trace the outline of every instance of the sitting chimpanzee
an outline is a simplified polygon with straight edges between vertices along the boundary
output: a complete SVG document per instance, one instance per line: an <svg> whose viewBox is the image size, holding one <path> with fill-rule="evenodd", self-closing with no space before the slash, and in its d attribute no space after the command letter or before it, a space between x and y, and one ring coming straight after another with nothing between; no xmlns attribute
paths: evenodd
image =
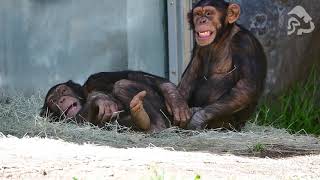
<svg viewBox="0 0 320 180"><path fill-rule="evenodd" d="M83 86L70 81L52 87L48 92L40 115L43 117L49 116L57 120L64 118L74 119L78 122L88 121L95 125L102 126L107 122L109 122L114 114L120 111L124 111L120 116L118 123L123 126L132 127L133 129L148 132L157 132L170 126L171 122L167 116L172 111L175 122L186 122L190 117L190 112L187 103L180 95L175 85L163 78L142 72L130 71L122 71L120 72L104 72L92 75L88 79Z"/></svg>
<svg viewBox="0 0 320 180"><path fill-rule="evenodd" d="M194 113L187 127L189 129L217 128L240 129L254 112L258 101L264 89L264 85L266 76L266 57L261 45L254 35L247 30L236 23L240 15L240 8L237 4L225 2L224 0L202 0L197 3L188 16L190 25L194 33L195 44L191 61L183 75L180 83L178 87L180 93L188 102Z"/></svg>

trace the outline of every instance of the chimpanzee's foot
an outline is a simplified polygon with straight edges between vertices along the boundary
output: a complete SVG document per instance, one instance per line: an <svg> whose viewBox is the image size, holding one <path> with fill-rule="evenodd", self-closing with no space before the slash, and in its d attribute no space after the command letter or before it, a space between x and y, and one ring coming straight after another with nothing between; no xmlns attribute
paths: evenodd
<svg viewBox="0 0 320 180"><path fill-rule="evenodd" d="M150 128L150 120L149 116L145 110L143 106L143 100L147 93L146 91L143 91L134 96L130 103L130 107L131 115L132 119L137 126L143 130L148 131Z"/></svg>

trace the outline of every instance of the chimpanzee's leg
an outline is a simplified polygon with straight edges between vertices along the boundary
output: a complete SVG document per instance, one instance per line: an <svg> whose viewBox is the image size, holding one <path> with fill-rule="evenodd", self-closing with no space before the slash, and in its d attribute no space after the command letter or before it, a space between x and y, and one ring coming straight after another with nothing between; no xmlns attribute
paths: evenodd
<svg viewBox="0 0 320 180"><path fill-rule="evenodd" d="M256 104L253 103L244 109L236 113L229 116L222 117L215 120L213 120L208 124L208 128L213 128L211 129L220 128L224 128L230 130L232 130L241 131L241 130L245 125L248 120L256 110Z"/></svg>
<svg viewBox="0 0 320 180"><path fill-rule="evenodd" d="M143 109L146 113L150 120L150 127L149 132L158 132L170 126L170 122L162 113L166 113L166 109L163 97L161 96L154 90L149 86L138 82L127 80L121 80L116 82L114 86L113 93L114 97L121 101L125 107L126 111L130 112L131 108L130 106L135 96L143 91L146 91L146 95L143 99ZM148 117L142 117L143 113L136 118L142 118L142 122Z"/></svg>

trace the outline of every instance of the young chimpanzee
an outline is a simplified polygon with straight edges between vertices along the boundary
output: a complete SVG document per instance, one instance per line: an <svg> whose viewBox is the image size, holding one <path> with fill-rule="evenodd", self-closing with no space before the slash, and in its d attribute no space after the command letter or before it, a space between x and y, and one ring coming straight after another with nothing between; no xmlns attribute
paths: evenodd
<svg viewBox="0 0 320 180"><path fill-rule="evenodd" d="M187 100L190 107L193 107L193 115L188 125L188 129L218 128L241 129L255 110L258 101L264 89L264 85L266 76L266 57L263 49L261 45L254 35L247 30L236 23L240 15L240 6L236 4L226 2L223 0L202 0L197 3L188 16L190 25L194 33L195 44L191 61L183 75L180 83L178 87L180 94Z"/></svg>
<svg viewBox="0 0 320 180"><path fill-rule="evenodd" d="M40 115L43 117L50 116L57 120L63 118L74 119L78 122L82 122L87 121L102 127L105 123L110 121L115 113L124 111L120 116L118 123L123 126L132 127L133 129L148 132L157 132L170 126L170 120L166 116L172 112L176 122L187 121L190 117L190 111L186 102L180 95L175 85L163 78L142 72L130 71L123 71L119 72L104 72L92 75L88 79L83 86L70 81L55 86L50 89L47 94Z"/></svg>

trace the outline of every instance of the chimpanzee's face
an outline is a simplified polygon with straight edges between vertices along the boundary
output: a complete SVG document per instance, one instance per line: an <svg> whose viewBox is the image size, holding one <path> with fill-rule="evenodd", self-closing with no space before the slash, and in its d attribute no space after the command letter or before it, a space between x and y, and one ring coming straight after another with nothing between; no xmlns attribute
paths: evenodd
<svg viewBox="0 0 320 180"><path fill-rule="evenodd" d="M193 20L195 37L196 41L199 46L205 46L211 44L215 39L218 33L222 26L222 18L223 14L219 10L212 6L206 6L202 7L196 7L193 11Z"/></svg>
<svg viewBox="0 0 320 180"><path fill-rule="evenodd" d="M200 46L206 46L214 42L217 38L217 37L226 33L225 27L229 27L233 24L239 19L240 15L240 6L236 4L232 3L227 3L223 0L202 0L188 15L190 25L194 31L196 43Z"/></svg>
<svg viewBox="0 0 320 180"><path fill-rule="evenodd" d="M47 95L45 102L46 103L49 110L50 111L56 114L63 115L65 115L66 118L70 118L75 117L82 107L79 97L77 97L76 93L68 86L64 84L58 85L55 89L51 90L51 94Z"/></svg>

